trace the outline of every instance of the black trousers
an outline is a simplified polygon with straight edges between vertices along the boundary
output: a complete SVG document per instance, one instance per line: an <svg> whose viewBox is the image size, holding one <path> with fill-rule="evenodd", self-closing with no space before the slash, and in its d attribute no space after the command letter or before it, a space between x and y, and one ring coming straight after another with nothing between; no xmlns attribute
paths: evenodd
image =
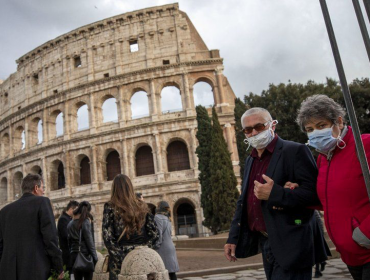
<svg viewBox="0 0 370 280"><path fill-rule="evenodd" d="M92 280L93 278L93 272L76 272L72 271L75 280ZM72 268L73 266L78 254L77 252L73 252L75 253L71 253L70 260L71 261L70 264Z"/></svg>
<svg viewBox="0 0 370 280"><path fill-rule="evenodd" d="M366 280L370 279L370 263L366 263L366 264L359 266L351 266L347 265L349 271L354 279L355 280Z"/></svg>
<svg viewBox="0 0 370 280"><path fill-rule="evenodd" d="M177 280L177 277L175 272L171 273L169 273L169 276L170 280Z"/></svg>

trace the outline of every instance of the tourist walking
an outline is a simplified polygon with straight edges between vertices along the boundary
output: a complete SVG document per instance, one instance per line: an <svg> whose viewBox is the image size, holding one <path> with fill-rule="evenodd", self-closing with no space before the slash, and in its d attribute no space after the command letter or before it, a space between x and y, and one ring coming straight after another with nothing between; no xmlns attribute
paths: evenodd
<svg viewBox="0 0 370 280"><path fill-rule="evenodd" d="M93 271L88 271L84 272L80 271L74 269L74 265L78 254L80 252L88 259L93 260L94 267L98 260L94 242L92 223L91 216L91 206L89 202L83 200L73 212L73 219L68 225L68 240L70 252L70 265L72 268L72 272L74 275L75 280L92 280L93 276Z"/></svg>
<svg viewBox="0 0 370 280"><path fill-rule="evenodd" d="M158 253L161 257L164 263L165 267L169 271L170 280L177 280L176 272L179 272L179 267L175 247L172 240L172 226L170 218L171 216L170 208L169 204L165 201L160 201L157 206L156 210L155 221L157 225L159 234L159 238L156 244L155 248Z"/></svg>
<svg viewBox="0 0 370 280"><path fill-rule="evenodd" d="M314 264L315 251L310 221L314 210L306 209L307 205L315 205L319 203L316 191L317 168L313 157L307 146L297 143L283 140L275 134L275 129L278 122L272 118L269 112L262 108L251 108L244 113L241 120L247 143L253 147L251 154L246 160L245 165L241 195L236 206L236 211L231 226L227 243L224 248L226 258L230 261L255 255L262 250L263 263L267 279L282 280L304 280L312 278L312 268ZM292 180L293 177L300 186L296 189L284 188L285 183Z"/></svg>
<svg viewBox="0 0 370 280"><path fill-rule="evenodd" d="M304 100L298 112L297 121L302 131L306 133L309 139L308 144L314 148L320 153L317 160L318 171L317 190L324 212L324 219L327 231L342 259L347 265L351 274L355 280L361 280L370 279L370 205L363 175L357 154L352 128L346 124L344 107L325 95L314 95ZM370 134L363 134L362 138L368 162L370 162Z"/></svg>
<svg viewBox="0 0 370 280"><path fill-rule="evenodd" d="M58 242L57 231L50 201L47 197L43 197L45 188L41 175L37 175L28 174L21 183L22 197L10 204L4 207L0 212L0 279L13 280L44 280L48 279L53 270L59 275L58 279L62 279L64 275L62 261L62 253L58 246Z"/></svg>
<svg viewBox="0 0 370 280"><path fill-rule="evenodd" d="M72 220L73 212L78 206L78 202L74 200L71 200L68 204L65 209L62 213L58 221L57 227L58 231L59 241L59 246L62 251L63 264L69 272L70 274L72 273L70 263L70 253L68 243L68 232L67 227L70 221Z"/></svg>
<svg viewBox="0 0 370 280"><path fill-rule="evenodd" d="M158 238L158 230L152 214L150 214L147 204L143 201L138 199L134 191L131 181L127 175L119 174L113 179L110 200L104 205L103 222L102 228L104 243L109 253L109 279L114 280L118 279L118 274L120 273L122 262L127 254L138 246L146 245L152 249Z"/></svg>

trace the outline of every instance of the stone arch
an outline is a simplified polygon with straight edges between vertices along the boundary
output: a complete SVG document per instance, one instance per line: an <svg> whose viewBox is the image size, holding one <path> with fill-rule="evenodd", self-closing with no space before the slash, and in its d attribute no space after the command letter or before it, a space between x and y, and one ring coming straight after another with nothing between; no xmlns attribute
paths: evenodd
<svg viewBox="0 0 370 280"><path fill-rule="evenodd" d="M0 158L4 158L8 156L10 151L10 138L8 133L4 133L1 138L0 154Z"/></svg>
<svg viewBox="0 0 370 280"><path fill-rule="evenodd" d="M8 190L8 181L6 177L3 177L0 182L0 205L7 202L8 198L7 192Z"/></svg>
<svg viewBox="0 0 370 280"><path fill-rule="evenodd" d="M49 133L50 139L53 139L63 135L64 133L64 115L62 111L58 109L57 109L50 114L49 125Z"/></svg>
<svg viewBox="0 0 370 280"><path fill-rule="evenodd" d="M26 144L26 140L24 127L20 125L15 130L13 136L13 144L14 150L15 152L20 151L24 149Z"/></svg>
<svg viewBox="0 0 370 280"><path fill-rule="evenodd" d="M71 131L72 133L77 132L84 129L81 128L89 128L90 126L89 106L87 100L86 100L82 98L78 101L76 101L72 104L71 109L70 115L67 116L70 118L70 125ZM83 107L81 111L79 110Z"/></svg>
<svg viewBox="0 0 370 280"><path fill-rule="evenodd" d="M151 174L155 174L154 162L153 155L153 151L151 146L147 144L141 144L139 145L138 145L136 150L135 153L135 173L137 177L140 176L150 175Z"/></svg>
<svg viewBox="0 0 370 280"><path fill-rule="evenodd" d="M101 106L96 111L99 123L116 122L118 122L118 115L117 98L111 94L107 94L102 97L100 102Z"/></svg>
<svg viewBox="0 0 370 280"><path fill-rule="evenodd" d="M23 173L19 171L17 171L13 176L13 185L14 195L14 199L17 199L21 197L22 195L21 185L23 178Z"/></svg>
<svg viewBox="0 0 370 280"><path fill-rule="evenodd" d="M183 110L184 106L181 93L181 88L179 83L173 82L168 82L164 83L162 88L160 92L161 100L161 106L162 114L179 111Z"/></svg>
<svg viewBox="0 0 370 280"><path fill-rule="evenodd" d="M91 184L91 177L90 160L88 156L84 154L81 154L77 156L76 161L76 165L79 167L75 169L77 170L77 171L74 177L75 177L75 185L82 185Z"/></svg>
<svg viewBox="0 0 370 280"><path fill-rule="evenodd" d="M43 139L42 132L43 134L43 123L41 118L40 117L36 117L32 119L29 125L28 132L29 147L32 147L42 143Z"/></svg>
<svg viewBox="0 0 370 280"><path fill-rule="evenodd" d="M173 209L173 214L175 227L175 231L177 235L188 235L192 237L199 235L197 228L196 205L191 199L187 198L180 198L175 202Z"/></svg>
<svg viewBox="0 0 370 280"><path fill-rule="evenodd" d="M132 94L130 99L130 103L131 119L135 119L149 116L150 115L149 108L149 104L148 95L146 91L141 88L135 88Z"/></svg>
<svg viewBox="0 0 370 280"><path fill-rule="evenodd" d="M195 83L193 86L193 90L194 104L196 106L201 105L205 107L212 107L215 103L214 92L214 88L212 83L207 79L203 78L199 78Z"/></svg>
<svg viewBox="0 0 370 280"><path fill-rule="evenodd" d="M55 160L51 163L50 174L50 190L53 191L65 188L66 183L65 180L65 170L63 162L60 160Z"/></svg>
<svg viewBox="0 0 370 280"><path fill-rule="evenodd" d="M177 139L171 139L171 140L168 144L166 149L167 157L167 162L168 172L178 171L182 170L186 170L190 169L190 163L189 150L187 145L186 142L181 139L175 138Z"/></svg>
<svg viewBox="0 0 370 280"><path fill-rule="evenodd" d="M105 153L105 163L106 161L105 168L103 174L104 174L107 181L109 181L113 180L115 176L122 173L121 168L120 155L116 149L110 148Z"/></svg>

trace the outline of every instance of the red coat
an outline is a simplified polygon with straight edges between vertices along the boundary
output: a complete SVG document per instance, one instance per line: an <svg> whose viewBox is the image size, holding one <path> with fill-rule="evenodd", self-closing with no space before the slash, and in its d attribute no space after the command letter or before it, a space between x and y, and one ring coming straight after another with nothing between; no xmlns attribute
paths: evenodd
<svg viewBox="0 0 370 280"><path fill-rule="evenodd" d="M319 172L317 184L317 189L318 195L323 207L324 212L325 224L329 235L345 263L352 266L358 266L370 262L370 249L366 249L358 245L352 238L352 233L357 221L360 225L360 229L370 240L370 204L363 177L359 161L356 154L354 137L350 126L344 140L347 146L343 149L336 148L330 163L325 156L321 154L318 158L318 166ZM364 134L362 138L367 156L368 163L370 161L370 134Z"/></svg>

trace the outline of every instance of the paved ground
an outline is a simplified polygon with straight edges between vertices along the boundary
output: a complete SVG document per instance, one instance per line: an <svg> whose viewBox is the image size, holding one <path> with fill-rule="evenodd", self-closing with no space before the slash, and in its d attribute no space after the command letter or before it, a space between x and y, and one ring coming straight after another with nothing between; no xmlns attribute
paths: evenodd
<svg viewBox="0 0 370 280"><path fill-rule="evenodd" d="M233 273L221 274L217 274L209 275L201 277L185 277L178 280L251 280L266 279L263 269L251 270L241 270ZM345 264L339 259L332 259L327 261L327 265L325 270L323 271L323 275L320 279L329 279L334 280L338 279L343 280L352 279L349 273Z"/></svg>

